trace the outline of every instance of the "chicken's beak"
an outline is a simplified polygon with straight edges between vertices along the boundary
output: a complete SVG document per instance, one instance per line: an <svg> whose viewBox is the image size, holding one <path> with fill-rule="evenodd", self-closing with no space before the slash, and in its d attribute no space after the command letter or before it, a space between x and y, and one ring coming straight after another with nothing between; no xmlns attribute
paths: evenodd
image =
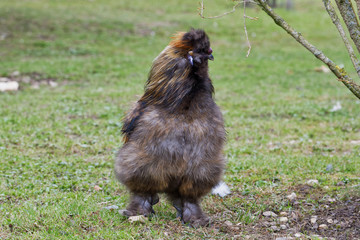
<svg viewBox="0 0 360 240"><path fill-rule="evenodd" d="M214 60L214 58L212 54L210 54L209 56L208 54L208 59L212 61Z"/></svg>

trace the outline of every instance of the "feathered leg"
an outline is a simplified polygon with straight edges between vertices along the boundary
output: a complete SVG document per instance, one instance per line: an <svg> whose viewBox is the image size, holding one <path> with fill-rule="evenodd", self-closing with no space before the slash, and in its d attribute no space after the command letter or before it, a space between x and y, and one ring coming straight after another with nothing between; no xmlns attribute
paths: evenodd
<svg viewBox="0 0 360 240"><path fill-rule="evenodd" d="M126 216L134 216L139 215L150 216L150 215L155 213L152 207L154 205L159 202L159 198L157 194L139 194L133 193L131 197L130 202L126 209L123 213Z"/></svg>
<svg viewBox="0 0 360 240"><path fill-rule="evenodd" d="M200 204L200 198L206 194L209 190L200 186L195 185L192 181L186 181L186 180L182 182L177 192L168 192L168 196L169 196L172 203L177 212L177 217L180 217L184 224L188 223L190 226L194 227L205 226L209 225L210 219L205 215L201 209Z"/></svg>
<svg viewBox="0 0 360 240"><path fill-rule="evenodd" d="M210 218L203 213L199 204L198 200L182 199L182 221L185 223L190 223L191 226L195 227L204 226L208 226L210 221Z"/></svg>
<svg viewBox="0 0 360 240"><path fill-rule="evenodd" d="M209 225L209 221L210 221L209 217L206 216L201 209L199 202L199 200L189 199L180 196L176 197L173 195L171 196L170 196L173 205L177 212L177 217L181 217L180 218L183 224L189 223L188 224L193 227L205 226Z"/></svg>

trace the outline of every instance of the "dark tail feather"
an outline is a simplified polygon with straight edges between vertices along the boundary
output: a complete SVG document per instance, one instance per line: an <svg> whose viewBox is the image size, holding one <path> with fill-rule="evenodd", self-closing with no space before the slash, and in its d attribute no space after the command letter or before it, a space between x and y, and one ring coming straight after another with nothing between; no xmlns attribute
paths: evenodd
<svg viewBox="0 0 360 240"><path fill-rule="evenodd" d="M124 143L128 142L131 134L134 130L136 126L138 121L142 115L145 107L145 103L143 102L138 101L136 104L135 108L125 116L123 123L122 129L123 139Z"/></svg>

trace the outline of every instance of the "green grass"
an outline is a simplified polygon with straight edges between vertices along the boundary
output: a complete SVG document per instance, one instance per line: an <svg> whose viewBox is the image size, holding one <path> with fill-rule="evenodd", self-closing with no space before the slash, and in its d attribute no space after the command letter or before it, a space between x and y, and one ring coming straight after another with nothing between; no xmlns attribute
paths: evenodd
<svg viewBox="0 0 360 240"><path fill-rule="evenodd" d="M210 63L210 71L216 90L216 101L223 111L228 134L225 153L229 162L224 179L234 192L223 200L215 196L207 196L203 203L204 208L214 220L217 227L226 220L247 225L256 224L263 210L279 211L291 208L284 197L290 190L310 179L319 179L319 189L327 186L324 195L341 196L350 192L360 183L360 144L353 141L360 140L360 103L333 75L313 71L322 64L280 29L257 8L247 9L247 15L260 17L258 21L246 20L252 48L250 57L246 58L246 46L241 11L216 20L203 20L197 14L198 3L194 1L120 1L116 0L92 1L5 0L0 2L0 34L6 37L0 41L0 76L6 77L18 70L22 76L33 76L36 72L42 79L53 79L60 84L53 88L44 84L34 90L30 84L21 84L21 91L13 93L0 93L0 239L140 239L232 238L234 234L215 227L198 229L186 228L176 219L174 210L164 199L155 208L158 214L145 224L132 224L119 214L103 208L114 204L124 209L128 196L127 190L115 180L113 172L114 155L121 144L121 120L125 112L141 94L152 61L169 42L169 37L177 31L188 30L191 26L205 29L211 38L215 61ZM352 67L342 43L320 3L302 4L295 11L277 10L292 25L338 64L344 64L349 71ZM233 2L216 0L207 2L206 15L217 15L231 8ZM335 112L329 111L338 100L343 108ZM327 173L326 168L331 163L334 168ZM95 184L103 188L97 192L94 188ZM346 186L337 186L341 180ZM252 235L243 231L237 234Z"/></svg>

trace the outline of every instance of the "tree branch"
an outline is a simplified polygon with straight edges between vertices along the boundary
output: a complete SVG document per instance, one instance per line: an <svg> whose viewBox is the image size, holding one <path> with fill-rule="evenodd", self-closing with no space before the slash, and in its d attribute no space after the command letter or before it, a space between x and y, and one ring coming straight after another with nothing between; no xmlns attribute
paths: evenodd
<svg viewBox="0 0 360 240"><path fill-rule="evenodd" d="M283 19L272 10L267 3L266 0L254 0L257 2L264 12L268 14L274 21L278 25L282 28L289 34L298 42L307 49L317 58L327 65L329 68L337 77L356 97L360 99L360 86L356 85L343 67L342 69L338 66L313 45L308 42L301 34L294 29Z"/></svg>
<svg viewBox="0 0 360 240"><path fill-rule="evenodd" d="M323 0L324 5L332 21L337 28L341 37L342 37L344 43L348 51L350 58L359 77L360 79L360 64L354 51L348 39L342 26L334 8L333 7L330 1L331 0Z"/></svg>
<svg viewBox="0 0 360 240"><path fill-rule="evenodd" d="M358 11L358 15L360 18L360 0L356 0L357 7Z"/></svg>
<svg viewBox="0 0 360 240"><path fill-rule="evenodd" d="M359 53L360 53L360 25L358 21L357 17L351 2L350 0L335 0L335 1L347 27L351 37Z"/></svg>

